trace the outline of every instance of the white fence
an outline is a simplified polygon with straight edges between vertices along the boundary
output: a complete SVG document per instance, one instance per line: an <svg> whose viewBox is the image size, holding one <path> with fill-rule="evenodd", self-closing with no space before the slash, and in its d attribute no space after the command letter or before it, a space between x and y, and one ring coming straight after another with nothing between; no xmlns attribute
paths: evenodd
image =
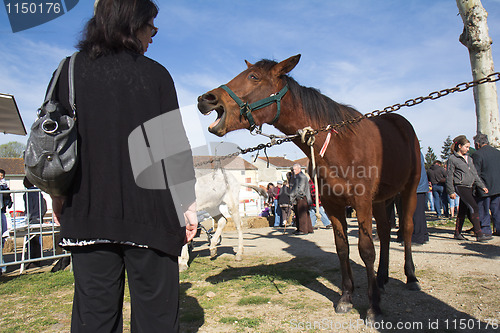
<svg viewBox="0 0 500 333"><path fill-rule="evenodd" d="M12 199L12 205L3 209L1 214L2 222L2 251L0 251L0 267L7 268L5 266L20 265L20 273L23 272L25 264L68 257L70 254L58 247L60 226L54 224L52 220L51 213L47 214L46 203L42 192L37 189L18 191L10 190L6 191L4 190L0 191L0 200L5 195L9 195Z"/></svg>

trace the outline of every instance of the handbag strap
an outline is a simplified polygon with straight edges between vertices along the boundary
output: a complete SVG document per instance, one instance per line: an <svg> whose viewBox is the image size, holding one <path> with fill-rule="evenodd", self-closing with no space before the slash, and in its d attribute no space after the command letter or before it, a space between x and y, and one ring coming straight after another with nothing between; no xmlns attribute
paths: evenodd
<svg viewBox="0 0 500 333"><path fill-rule="evenodd" d="M76 109L74 87L74 65L76 56L78 52L76 52L71 55L70 59L68 72L69 96L69 101L73 114L70 116L76 117ZM55 73L52 81L44 101L44 105L53 98L55 87L59 79L60 73L65 63L67 58L64 58L60 63Z"/></svg>

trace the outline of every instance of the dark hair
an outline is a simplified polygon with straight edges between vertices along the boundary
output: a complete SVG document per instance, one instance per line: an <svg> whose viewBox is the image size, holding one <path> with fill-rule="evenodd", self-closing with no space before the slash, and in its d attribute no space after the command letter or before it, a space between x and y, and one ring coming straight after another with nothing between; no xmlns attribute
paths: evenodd
<svg viewBox="0 0 500 333"><path fill-rule="evenodd" d="M3 174L5 177L5 170L1 169L0 170L0 174Z"/></svg>
<svg viewBox="0 0 500 333"><path fill-rule="evenodd" d="M436 160L432 163L435 164L442 165L442 162L440 160Z"/></svg>
<svg viewBox="0 0 500 333"><path fill-rule="evenodd" d="M465 145L466 143L470 143L470 142L466 137L465 135L460 135L453 139L453 143L451 147L451 150L455 152L458 152L459 148L459 145Z"/></svg>
<svg viewBox="0 0 500 333"><path fill-rule="evenodd" d="M477 134L477 135L473 137L475 143L481 146L489 144L489 141L487 135L480 133Z"/></svg>
<svg viewBox="0 0 500 333"><path fill-rule="evenodd" d="M119 52L125 50L129 50L138 53L143 53L143 47L141 42L136 36L137 32L146 26L151 19L156 17L158 13L158 7L152 0L100 0L95 7L94 16L87 22L82 39L78 44L77 48L81 51L85 51L89 53L90 57L94 59L101 56Z"/></svg>

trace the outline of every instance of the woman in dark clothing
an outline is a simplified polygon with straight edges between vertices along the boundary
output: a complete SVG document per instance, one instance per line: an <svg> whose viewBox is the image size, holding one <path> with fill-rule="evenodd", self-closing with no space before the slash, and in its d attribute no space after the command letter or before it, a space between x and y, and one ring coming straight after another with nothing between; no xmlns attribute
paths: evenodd
<svg viewBox="0 0 500 333"><path fill-rule="evenodd" d="M291 192L290 181L292 179L292 175L289 171L286 176L287 180L284 181L283 186L280 191L278 198L278 203L281 209L282 213L282 226L286 226L292 210L292 207L290 203L290 196Z"/></svg>
<svg viewBox="0 0 500 333"><path fill-rule="evenodd" d="M195 180L191 153L180 115L174 84L169 72L161 65L143 55L158 30L153 24L159 8L150 0L100 0L96 5L94 15L87 24L75 63L75 86L77 115L79 160L74 182L65 198L53 198L55 220L61 224L62 246L71 251L75 281L75 289L71 328L72 332L121 332L124 288L126 271L131 297L131 332L176 332L179 327L179 283L177 259L183 244L194 237L197 227L194 187ZM62 70L57 93L59 100L69 109L67 64Z"/></svg>
<svg viewBox="0 0 500 333"><path fill-rule="evenodd" d="M447 164L447 177L446 181L447 191L451 199L455 199L457 193L460 198L459 207L456 222L456 226L454 238L460 240L467 240L461 233L466 214L473 225L473 229L476 236L477 241L487 241L493 237L484 234L481 230L479 219L479 208L473 196L472 188L474 184L488 194L488 190L478 175L473 163L472 158L466 154L470 147L470 143L464 135L460 135L454 139L451 149L453 153L449 158Z"/></svg>

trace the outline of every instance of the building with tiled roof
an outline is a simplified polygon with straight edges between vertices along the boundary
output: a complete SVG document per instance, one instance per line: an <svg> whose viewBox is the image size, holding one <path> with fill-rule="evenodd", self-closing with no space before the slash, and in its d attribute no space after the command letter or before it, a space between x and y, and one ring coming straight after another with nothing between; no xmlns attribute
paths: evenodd
<svg viewBox="0 0 500 333"><path fill-rule="evenodd" d="M307 170L309 163L309 158L307 157L303 157L305 158L298 159L293 162L296 163L300 164L302 168Z"/></svg>
<svg viewBox="0 0 500 333"><path fill-rule="evenodd" d="M290 169L295 162L284 157L278 156L271 156L267 157L258 157L253 164L259 168L259 178L261 182L270 182L275 183L279 180L286 180L286 173L290 171Z"/></svg>
<svg viewBox="0 0 500 333"><path fill-rule="evenodd" d="M259 181L258 168L251 163L238 156L221 160L217 160L217 157L213 156L193 156L193 162L195 169L197 175L203 175L209 173L214 169L218 168L222 168L227 172L232 174L241 184L258 185ZM243 215L257 215L262 209L261 201L262 201L258 194L250 188L242 186L239 197L240 205L240 213Z"/></svg>
<svg viewBox="0 0 500 333"><path fill-rule="evenodd" d="M25 175L24 166L24 158L0 158L0 168L6 171L5 178L11 190L20 190L24 189L23 180Z"/></svg>

